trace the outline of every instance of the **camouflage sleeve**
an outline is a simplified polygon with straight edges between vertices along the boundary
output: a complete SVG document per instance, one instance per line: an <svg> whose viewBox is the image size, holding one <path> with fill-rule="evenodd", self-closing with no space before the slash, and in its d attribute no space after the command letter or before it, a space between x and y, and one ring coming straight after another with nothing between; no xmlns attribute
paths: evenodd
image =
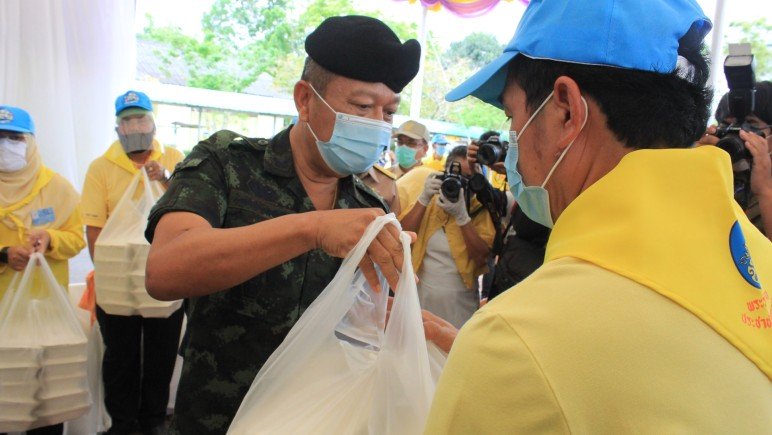
<svg viewBox="0 0 772 435"><path fill-rule="evenodd" d="M215 228L221 227L225 216L227 204L227 188L222 167L216 155L210 149L208 141L201 141L191 152L175 169L168 189L156 204L149 215L148 224L145 234L146 239L152 243L155 229L162 216L168 212L183 211L194 213L204 218Z"/></svg>

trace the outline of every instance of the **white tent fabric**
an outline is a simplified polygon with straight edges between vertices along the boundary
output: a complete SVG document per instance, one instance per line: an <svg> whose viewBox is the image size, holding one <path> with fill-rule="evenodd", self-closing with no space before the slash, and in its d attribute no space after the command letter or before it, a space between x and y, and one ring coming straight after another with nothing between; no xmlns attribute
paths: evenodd
<svg viewBox="0 0 772 435"><path fill-rule="evenodd" d="M30 112L36 124L37 140L44 163L67 178L80 190L86 169L91 161L103 152L115 138L114 103L115 97L128 89L135 75L135 0L94 1L90 0L1 0L0 5L0 103L21 107Z"/></svg>

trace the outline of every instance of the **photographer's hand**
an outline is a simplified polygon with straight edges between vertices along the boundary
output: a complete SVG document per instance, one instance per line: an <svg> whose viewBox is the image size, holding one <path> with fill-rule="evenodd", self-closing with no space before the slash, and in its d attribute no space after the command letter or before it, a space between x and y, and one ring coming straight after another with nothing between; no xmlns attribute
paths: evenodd
<svg viewBox="0 0 772 435"><path fill-rule="evenodd" d="M461 227L469 223L471 219L466 208L465 193L463 187L459 193L459 199L455 202L450 202L441 192L436 204L448 214L454 217L459 227Z"/></svg>
<svg viewBox="0 0 772 435"><path fill-rule="evenodd" d="M749 151L753 158L751 173L751 190L758 200L759 208L765 235L772 240L772 159L770 156L770 145L765 138L753 133L747 132L743 130L739 134L741 139L745 141L745 146Z"/></svg>
<svg viewBox="0 0 772 435"><path fill-rule="evenodd" d="M716 145L720 139L715 135L717 130L717 125L710 125L706 130L705 134L702 136L696 146L705 145Z"/></svg>
<svg viewBox="0 0 772 435"><path fill-rule="evenodd" d="M436 173L429 174L426 179L424 184L424 188L421 194L418 199L418 202L422 205L426 207L431 201L434 196L439 193L442 182L438 177L442 173L438 172L434 172Z"/></svg>
<svg viewBox="0 0 772 435"><path fill-rule="evenodd" d="M758 196L765 195L772 195L772 164L769 146L765 138L756 134L741 130L739 134L741 139L745 142L745 146L751 154L753 158L753 163L751 173L751 189L754 194Z"/></svg>
<svg viewBox="0 0 772 435"><path fill-rule="evenodd" d="M467 153L467 160L469 164L470 167L475 167L473 166L477 163L477 159L476 159L479 148L477 141L472 141L469 146L468 144Z"/></svg>

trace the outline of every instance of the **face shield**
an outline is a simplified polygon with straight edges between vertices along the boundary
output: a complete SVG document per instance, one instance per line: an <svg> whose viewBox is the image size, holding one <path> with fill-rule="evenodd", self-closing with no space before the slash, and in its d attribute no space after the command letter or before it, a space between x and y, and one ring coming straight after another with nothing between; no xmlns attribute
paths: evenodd
<svg viewBox="0 0 772 435"><path fill-rule="evenodd" d="M153 140L156 132L156 128L152 112L144 111L135 111L130 109L120 113L118 117L116 131L123 149L127 154L144 152L152 149Z"/></svg>

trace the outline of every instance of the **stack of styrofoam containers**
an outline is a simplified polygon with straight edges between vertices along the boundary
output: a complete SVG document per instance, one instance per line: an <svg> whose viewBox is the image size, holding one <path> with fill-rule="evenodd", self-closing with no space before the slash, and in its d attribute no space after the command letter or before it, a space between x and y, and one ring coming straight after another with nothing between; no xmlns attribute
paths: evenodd
<svg viewBox="0 0 772 435"><path fill-rule="evenodd" d="M151 297L147 292L145 286L145 268L150 246L145 240L127 242L122 244L97 244L95 252L95 283L98 305L109 314L126 316L137 315L145 317L164 318L169 316L181 307L181 301L159 301Z"/></svg>
<svg viewBox="0 0 772 435"><path fill-rule="evenodd" d="M57 286L41 292L35 286L46 285L37 280L29 280L35 285L21 289L9 289L0 309L0 432L22 431L47 426L76 418L86 412L92 405L87 376L87 343L86 338L69 304L63 304L67 295L57 295L38 298L40 294L51 294L45 292L64 292Z"/></svg>

